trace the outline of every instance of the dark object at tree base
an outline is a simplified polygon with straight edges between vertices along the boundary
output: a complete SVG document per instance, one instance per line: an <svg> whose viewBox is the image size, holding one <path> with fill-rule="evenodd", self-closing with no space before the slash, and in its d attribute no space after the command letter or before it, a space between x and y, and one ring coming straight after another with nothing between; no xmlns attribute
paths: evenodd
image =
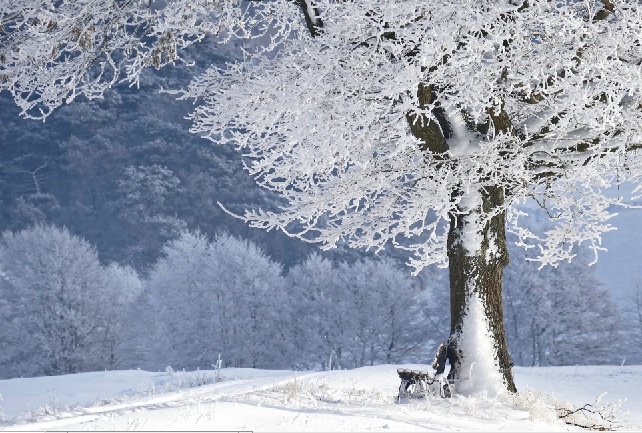
<svg viewBox="0 0 642 433"><path fill-rule="evenodd" d="M396 402L399 403L410 398L421 398L438 395L442 398L450 398L454 391L453 379L450 375L454 372L452 367L457 361L455 348L453 344L447 344L443 341L436 351L432 366L435 371L434 377L427 371L400 369L396 369L401 381ZM446 378L444 375L446 362L447 358L451 366L451 370Z"/></svg>
<svg viewBox="0 0 642 433"><path fill-rule="evenodd" d="M397 372L401 380L399 392L395 402L400 403L412 398L424 398L428 396L439 396L442 398L451 398L454 386L442 375L438 375L432 376L428 371L410 370L399 368Z"/></svg>

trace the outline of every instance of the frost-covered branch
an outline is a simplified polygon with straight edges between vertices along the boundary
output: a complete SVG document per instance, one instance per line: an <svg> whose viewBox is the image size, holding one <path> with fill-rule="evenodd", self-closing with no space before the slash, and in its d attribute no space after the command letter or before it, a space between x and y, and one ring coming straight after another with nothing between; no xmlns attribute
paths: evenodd
<svg viewBox="0 0 642 433"><path fill-rule="evenodd" d="M251 38L270 34L274 45L300 25L280 12L295 8L285 0L268 2L260 7L252 7L239 0L173 0L168 2L143 0L89 0L69 1L11 0L0 5L0 90L10 90L25 117L44 119L52 110L82 94L89 98L100 97L106 89L121 80L137 86L142 68L149 66L158 68L182 60L182 50L212 34L223 41L233 38Z"/></svg>
<svg viewBox="0 0 642 433"><path fill-rule="evenodd" d="M412 251L417 269L430 263L446 263L447 228L453 219L474 213L478 228L483 228L496 216L511 213L509 220L524 245L540 244L542 264L570 258L571 242L588 242L597 253L614 205L624 205L624 199L607 194L607 187L642 180L638 154L642 136L642 79L638 71L642 58L642 8L637 1L588 0L565 2L505 0L497 1L392 1L280 0L268 1L212 0L22 1L11 0L0 6L0 89L10 90L26 117L44 118L54 108L81 94L92 99L121 79L137 85L142 68L182 61L182 49L215 34L220 40L257 39L239 62L207 70L179 95L197 100L192 131L221 144L233 144L243 153L246 167L259 184L282 195L286 203L280 212L248 211L243 217L256 227L280 229L331 248L341 243L378 250L390 244ZM514 206L529 197L546 198L547 208L556 216L555 227L543 240L522 227ZM472 196L500 190L505 198L488 209L466 207Z"/></svg>
<svg viewBox="0 0 642 433"><path fill-rule="evenodd" d="M641 136L639 107L641 96L637 63L642 57L641 47L635 44L642 29L639 6L633 2L575 2L560 4L548 2L403 2L348 2L316 1L315 5L323 19L323 31L314 38L290 38L275 55L224 69L213 69L196 78L183 96L201 98L204 103L195 111L193 131L218 142L233 143L244 153L248 170L258 183L283 195L289 204L277 213L250 211L244 217L257 227L278 228L316 240L330 248L344 241L353 246L381 249L387 242L415 252L415 266L444 262L446 229L452 215L461 214L460 201L468 192L500 187L506 192L507 202L482 214L483 224L526 198L546 194L549 207L559 218L549 237L540 239L528 231L518 230L523 242L540 241L543 264L569 258L572 241L587 242L598 252L601 233L610 229L611 206L624 202L605 193L606 186L640 178L635 163L616 173L611 167L636 159ZM608 16L592 20L602 10L608 10Z"/></svg>
<svg viewBox="0 0 642 433"><path fill-rule="evenodd" d="M623 401L619 401L603 405L600 402L605 393L596 398L596 400L593 404L589 403L579 407L573 407L561 406L556 408L558 418L562 420L567 424L592 430L603 431L612 431L617 430L618 426L616 419L620 413L620 409Z"/></svg>

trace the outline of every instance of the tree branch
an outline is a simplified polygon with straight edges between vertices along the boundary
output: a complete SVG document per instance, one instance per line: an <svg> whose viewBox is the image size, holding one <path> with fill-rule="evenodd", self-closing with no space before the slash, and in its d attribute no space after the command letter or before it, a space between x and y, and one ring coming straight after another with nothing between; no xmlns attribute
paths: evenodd
<svg viewBox="0 0 642 433"><path fill-rule="evenodd" d="M601 396L593 404L588 403L581 407L570 409L563 407L556 408L559 419L562 419L566 424L598 431L612 431L616 429L612 405L619 409L619 403L607 405L603 407L596 406ZM578 420L578 415L581 415Z"/></svg>
<svg viewBox="0 0 642 433"><path fill-rule="evenodd" d="M300 8L304 16L305 22L310 34L313 38L319 36L320 32L323 27L323 22L320 16L319 10L314 4L314 0L294 0L295 2Z"/></svg>
<svg viewBox="0 0 642 433"><path fill-rule="evenodd" d="M593 20L597 21L604 20L612 13L613 13L615 8L613 2L610 0L601 0L601 1L604 6L601 10L599 10L593 18Z"/></svg>

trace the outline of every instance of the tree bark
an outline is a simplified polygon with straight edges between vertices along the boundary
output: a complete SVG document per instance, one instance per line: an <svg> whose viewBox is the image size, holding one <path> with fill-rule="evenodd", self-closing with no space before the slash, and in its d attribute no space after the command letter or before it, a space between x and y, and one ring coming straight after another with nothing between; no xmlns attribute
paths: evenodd
<svg viewBox="0 0 642 433"><path fill-rule="evenodd" d="M452 367L449 376L457 382L463 380L468 372L463 371L463 365L471 366L480 360L472 359L476 354L466 353L463 342L468 338L470 330L464 331L465 318L469 315L472 301L475 297L481 301L491 336L494 353L494 363L508 391L517 392L512 374L512 363L507 346L503 317L502 284L503 271L508 264L508 255L505 230L505 212L501 212L491 218L489 222L482 226L477 226L471 218L476 218L474 214L487 215L504 202L504 191L497 187L487 187L480 191L481 201L480 208L475 210L462 209L460 213L451 216L448 244L448 251L450 279L451 313L451 331L449 343L453 349ZM476 231L481 241L477 251L467 249L464 238L471 230Z"/></svg>
<svg viewBox="0 0 642 433"><path fill-rule="evenodd" d="M323 27L323 22L321 18L318 10L314 4L313 0L294 0L295 2L301 10L308 30L311 36L314 38L320 35L320 32Z"/></svg>

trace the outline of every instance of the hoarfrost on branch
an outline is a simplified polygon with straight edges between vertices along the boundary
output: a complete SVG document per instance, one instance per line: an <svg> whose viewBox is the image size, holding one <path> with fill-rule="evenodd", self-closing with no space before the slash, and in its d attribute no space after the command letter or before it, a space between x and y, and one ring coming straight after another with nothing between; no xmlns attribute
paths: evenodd
<svg viewBox="0 0 642 433"><path fill-rule="evenodd" d="M244 60L223 68L213 67L195 79L181 97L197 99L200 104L193 114L193 131L217 142L232 143L243 152L248 169L259 184L284 196L285 204L280 212L248 211L244 216L254 227L279 228L299 238L321 242L327 249L344 242L351 246L379 249L390 243L414 253L411 262L418 270L431 263L446 263L449 219L464 212L482 228L494 215L508 211L509 226L526 246L538 245L543 265L572 257L571 242L585 242L598 252L601 233L610 229L611 205L623 204L622 198L606 192L608 187L627 181L639 184L641 172L638 151L641 134L642 7L635 1L588 0L563 2L535 1L338 1L334 0L247 2L224 0L178 0L166 3L137 0L106 1L5 1L0 11L0 89L9 89L27 117L46 117L49 111L80 94L93 98L121 79L136 85L144 65L159 66L181 60L181 50L213 33L221 39L263 37L261 49L246 50ZM555 225L542 239L519 225L520 214L513 205L532 197L555 218ZM466 208L473 196L489 188L503 189L506 200L492 209ZM444 143L419 140L412 127L435 125ZM475 251L475 232L470 235L465 248Z"/></svg>
<svg viewBox="0 0 642 433"><path fill-rule="evenodd" d="M249 62L211 70L194 80L184 96L202 98L203 103L193 115L193 131L216 141L233 143L245 154L248 170L263 187L276 191L288 200L281 212L249 211L244 217L258 228L280 228L302 238L319 241L329 249L344 241L351 246L379 249L390 243L413 252L412 264L418 269L432 263L445 263L449 218L464 213L481 228L499 213L508 212L510 226L525 246L539 243L541 263L550 264L572 257L572 242L588 243L596 252L600 249L600 234L610 229L611 205L624 205L623 198L607 193L607 187L640 180L638 148L641 136L641 60L642 8L635 2L586 1L568 2L531 1L389 2L314 1L324 26L316 38L301 32L289 38L274 56L257 55ZM556 218L554 226L542 239L521 226L514 205L532 197ZM412 130L413 123L435 123L446 142L441 146L420 140ZM483 209L474 195L489 188L503 189L506 201L492 209ZM463 239L472 254L479 246L479 233L467 233Z"/></svg>

